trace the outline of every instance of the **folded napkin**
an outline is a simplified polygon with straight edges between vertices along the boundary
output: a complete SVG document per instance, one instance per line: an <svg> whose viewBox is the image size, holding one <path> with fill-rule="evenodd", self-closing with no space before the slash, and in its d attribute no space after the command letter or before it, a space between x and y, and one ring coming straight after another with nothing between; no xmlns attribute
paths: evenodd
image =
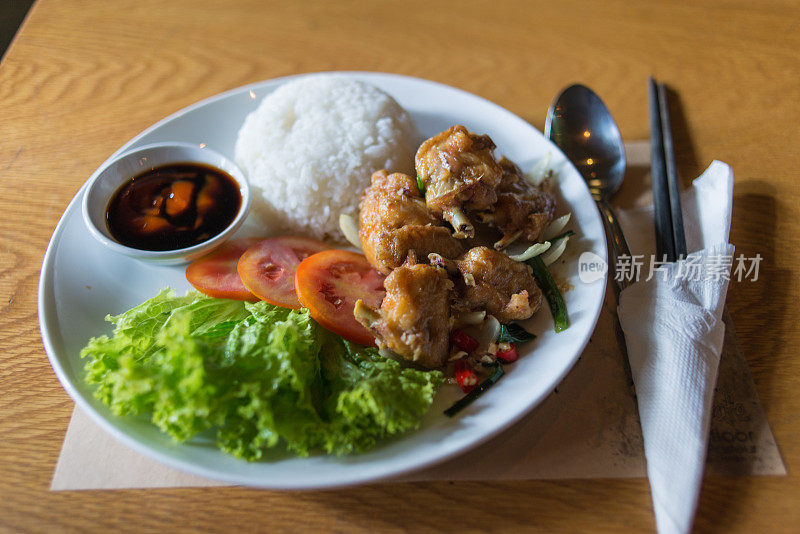
<svg viewBox="0 0 800 534"><path fill-rule="evenodd" d="M682 203L689 255L684 261L659 266L646 261L654 251L654 234L651 208L625 212L620 220L626 235L635 236L635 241L630 243L633 256L645 255L639 279L620 293L618 310L619 320L625 336L632 375L635 386L644 442L644 448L658 531L662 533L685 533L691 530L704 468L714 390L725 331L722 316L733 257L733 246L728 243L732 205L733 173L728 165L715 161L682 197Z"/></svg>

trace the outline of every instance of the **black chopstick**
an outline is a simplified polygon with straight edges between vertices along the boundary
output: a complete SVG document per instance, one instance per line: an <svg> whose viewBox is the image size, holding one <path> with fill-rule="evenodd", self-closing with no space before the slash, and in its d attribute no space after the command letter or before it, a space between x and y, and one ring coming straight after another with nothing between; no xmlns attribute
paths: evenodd
<svg viewBox="0 0 800 534"><path fill-rule="evenodd" d="M655 80L651 77L648 81L648 92L651 138L651 173L654 202L654 214L657 260L662 261L674 262L676 257L672 222L671 215L669 189L667 183L667 174L663 144L663 138L658 91Z"/></svg>
<svg viewBox="0 0 800 534"><path fill-rule="evenodd" d="M664 157L670 204L670 210L674 247L677 260L686 257L687 251L680 197L680 190L676 167L668 99L666 86L662 83L658 83L658 95Z"/></svg>

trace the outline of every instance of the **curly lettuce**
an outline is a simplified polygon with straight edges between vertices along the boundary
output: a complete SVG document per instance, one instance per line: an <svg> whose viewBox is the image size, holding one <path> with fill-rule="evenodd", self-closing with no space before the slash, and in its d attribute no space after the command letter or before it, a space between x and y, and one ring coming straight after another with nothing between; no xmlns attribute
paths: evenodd
<svg viewBox="0 0 800 534"><path fill-rule="evenodd" d="M263 302L251 303L212 298L194 292L180 297L170 290L163 290L157 296L122 314L106 317L115 327L112 335L92 338L80 354L86 361L86 382L96 387L94 395L117 415L149 415L154 425L182 443L207 429L215 429L217 447L231 455L251 461L262 459L266 450L281 445L303 457L317 450L339 455L363 452L375 446L382 438L416 429L443 380L441 372L409 369L379 355L377 350L353 344L319 326L305 310L287 310Z"/></svg>

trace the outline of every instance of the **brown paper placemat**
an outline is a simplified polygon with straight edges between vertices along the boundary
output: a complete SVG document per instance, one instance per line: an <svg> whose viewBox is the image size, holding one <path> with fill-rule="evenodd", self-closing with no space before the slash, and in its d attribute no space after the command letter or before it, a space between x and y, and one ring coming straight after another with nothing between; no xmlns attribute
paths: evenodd
<svg viewBox="0 0 800 534"><path fill-rule="evenodd" d="M624 358L615 329L614 298L609 291L590 343L575 366L553 393L519 423L488 442L452 460L394 479L406 481L433 480L503 480L646 477L642 439L635 398L626 374ZM730 317L725 313L726 332L714 403L707 461L707 473L717 475L785 475L786 470L758 397ZM66 434L51 486L55 490L212 486L224 484L186 474L147 458L119 443L76 408ZM629 167L647 165L649 159L646 143L627 144Z"/></svg>

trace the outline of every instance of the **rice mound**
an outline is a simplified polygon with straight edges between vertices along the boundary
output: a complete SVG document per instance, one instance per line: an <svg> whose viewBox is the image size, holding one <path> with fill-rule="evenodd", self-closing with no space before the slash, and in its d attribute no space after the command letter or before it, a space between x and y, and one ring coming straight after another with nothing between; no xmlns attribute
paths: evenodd
<svg viewBox="0 0 800 534"><path fill-rule="evenodd" d="M369 185L371 173L385 168L392 172L413 173L415 152L419 136L409 114L390 96L372 85L334 74L310 75L285 84L266 97L255 111L249 114L239 132L235 148L235 159L247 174L253 195L252 214L263 227L262 233L293 233L330 241L345 242L338 224L339 214L356 214L362 191Z"/></svg>

